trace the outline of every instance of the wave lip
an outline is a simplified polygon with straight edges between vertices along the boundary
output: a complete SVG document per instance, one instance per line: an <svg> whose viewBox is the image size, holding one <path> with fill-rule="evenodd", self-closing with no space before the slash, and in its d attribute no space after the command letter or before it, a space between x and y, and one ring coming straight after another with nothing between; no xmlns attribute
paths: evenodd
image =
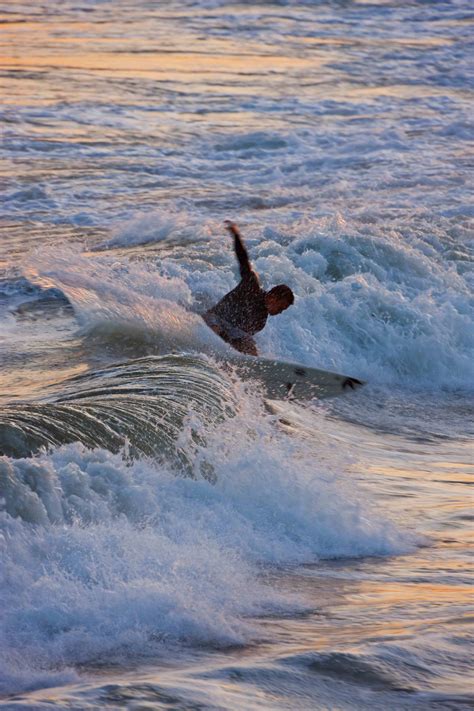
<svg viewBox="0 0 474 711"><path fill-rule="evenodd" d="M209 423L232 415L236 405L230 381L220 370L202 357L170 355L144 358L112 366L71 379L63 387L63 393L52 402L11 404L0 411L0 453L12 457L25 457L44 449L49 449L69 443L79 442L90 448L102 447L116 453L126 449L126 457L150 456L161 460L174 461L180 471L193 472L192 440L200 441L199 422ZM189 440L184 436L187 429L189 433ZM212 476L209 467L205 474ZM183 445L186 439L187 451Z"/></svg>

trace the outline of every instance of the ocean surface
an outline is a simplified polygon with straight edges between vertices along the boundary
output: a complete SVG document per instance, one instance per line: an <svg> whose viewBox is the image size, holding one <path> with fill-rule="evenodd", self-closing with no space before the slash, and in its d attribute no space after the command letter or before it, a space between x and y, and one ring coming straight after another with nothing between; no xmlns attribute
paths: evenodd
<svg viewBox="0 0 474 711"><path fill-rule="evenodd" d="M472 316L473 206L473 7L469 0L368 0L229 2L222 0L3 0L0 4L1 179L0 226L0 709L247 709L468 709L474 705L472 666L473 583L468 544L473 529L472 470L474 329ZM237 265L223 220L237 222L265 288L286 281L295 292L295 305L270 321L256 339L262 355L340 372L367 381L366 387L329 400L267 402L260 385L222 366L229 351L198 316L237 283Z"/></svg>

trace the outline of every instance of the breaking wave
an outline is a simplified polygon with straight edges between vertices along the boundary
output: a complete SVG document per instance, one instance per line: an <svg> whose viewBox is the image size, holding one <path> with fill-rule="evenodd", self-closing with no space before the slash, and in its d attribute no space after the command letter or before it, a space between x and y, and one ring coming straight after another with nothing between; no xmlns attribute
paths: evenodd
<svg viewBox="0 0 474 711"><path fill-rule="evenodd" d="M78 667L106 659L111 663L161 655L174 642L217 646L242 643L258 636L258 624L249 618L279 610L304 608L304 600L281 594L267 586L259 568L263 564L295 564L330 557L388 555L410 550L418 541L413 535L401 532L381 514L373 512L351 481L343 455L335 456L333 443L323 438L310 444L282 432L276 417L263 410L262 402L255 395L240 393L237 410L207 420L190 408L188 425L179 436L179 446L194 465L194 478L178 476L172 460L146 458L131 460L124 451L114 454L102 448L87 449L81 444L68 444L31 458L0 458L1 504L1 634L4 641L0 666L0 690L9 691L56 683L62 673L67 681Z"/></svg>

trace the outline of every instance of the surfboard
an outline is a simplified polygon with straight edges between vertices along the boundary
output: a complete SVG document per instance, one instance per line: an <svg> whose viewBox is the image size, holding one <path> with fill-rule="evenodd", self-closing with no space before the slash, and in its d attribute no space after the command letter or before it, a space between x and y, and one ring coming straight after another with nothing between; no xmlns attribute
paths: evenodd
<svg viewBox="0 0 474 711"><path fill-rule="evenodd" d="M250 378L256 379L263 385L266 397L280 400L285 399L306 400L331 397L352 391L366 383L356 378L333 372L310 367L300 364L244 355L237 355L227 359L235 368L239 375L245 379Z"/></svg>

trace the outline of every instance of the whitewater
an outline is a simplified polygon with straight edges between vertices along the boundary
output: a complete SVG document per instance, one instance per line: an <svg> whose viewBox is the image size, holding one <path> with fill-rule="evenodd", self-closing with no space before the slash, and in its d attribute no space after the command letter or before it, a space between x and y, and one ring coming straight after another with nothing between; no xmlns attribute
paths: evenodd
<svg viewBox="0 0 474 711"><path fill-rule="evenodd" d="M1 171L0 232L0 709L472 709L472 464L474 347L473 298L472 8L467 0L354 2L292 1L265 2L113 0L0 2ZM286 282L295 291L295 305L269 322L255 340L262 356L344 373L367 382L362 389L325 400L268 402L262 386L225 365L231 349L206 327L200 315L237 284L238 270L225 219L238 223L264 287Z"/></svg>

